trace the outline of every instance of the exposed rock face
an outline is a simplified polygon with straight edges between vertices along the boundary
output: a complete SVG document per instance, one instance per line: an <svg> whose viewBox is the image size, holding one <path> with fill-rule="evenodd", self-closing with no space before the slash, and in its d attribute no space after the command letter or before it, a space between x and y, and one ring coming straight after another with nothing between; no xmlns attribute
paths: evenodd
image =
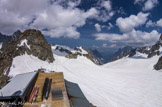
<svg viewBox="0 0 162 107"><path fill-rule="evenodd" d="M9 77L6 75L0 75L0 89L5 86L10 78L11 77Z"/></svg>
<svg viewBox="0 0 162 107"><path fill-rule="evenodd" d="M43 36L40 31L32 29L28 30L27 30L22 33L19 33L18 38L13 41L8 42L1 50L0 55L0 75L4 74L5 71L6 76L9 73L13 58L17 56L22 55L26 53L29 55L31 55L35 56L44 61L48 61L50 63L54 61L53 55L51 49L51 47L47 42Z"/></svg>
<svg viewBox="0 0 162 107"><path fill-rule="evenodd" d="M25 44L19 47L19 48L23 54L26 52L27 52L27 54L31 55L31 54L35 56L44 61L46 61L46 59L49 63L54 61L53 55L51 50L51 46L49 45L40 31L36 30L27 30L23 32L20 36L18 42L19 42L18 46L22 44L23 41L24 43Z"/></svg>
<svg viewBox="0 0 162 107"><path fill-rule="evenodd" d="M156 65L153 67L157 70L158 70L162 69L162 56L161 56L158 61Z"/></svg>
<svg viewBox="0 0 162 107"><path fill-rule="evenodd" d="M106 61L103 57L99 52L100 51L95 50L97 49L93 50L89 49L87 50L90 55L91 55L93 60L95 60L95 63L99 65L101 65L105 63L106 63Z"/></svg>
<svg viewBox="0 0 162 107"><path fill-rule="evenodd" d="M78 52L74 53L72 53L67 55L66 57L70 59L76 59L78 55L81 56L82 56L82 54Z"/></svg>
<svg viewBox="0 0 162 107"><path fill-rule="evenodd" d="M110 57L109 61L114 61L127 56L131 57L132 56L136 54L136 48L130 47L131 46L127 46L123 48L119 48L119 50L115 53L114 53L112 57L111 55L111 59Z"/></svg>
<svg viewBox="0 0 162 107"><path fill-rule="evenodd" d="M72 54L73 53L69 50L62 47L57 46L55 50L59 50L60 52L64 52L68 54Z"/></svg>
<svg viewBox="0 0 162 107"><path fill-rule="evenodd" d="M89 54L82 54L78 52L77 52L73 54L68 54L66 57L70 59L75 59L79 56L84 56L89 59L96 64L99 64L98 60L94 58L94 56L93 55L88 53Z"/></svg>
<svg viewBox="0 0 162 107"><path fill-rule="evenodd" d="M105 62L101 62L104 60L100 58L102 58L98 51L96 50L93 51L93 50L82 48L84 47L77 47L71 48L64 46L54 45L55 48L53 49L56 51L58 51L62 53L59 54L62 55L60 54L63 53L65 54L62 54L64 56L67 58L71 59L75 59L79 56L84 56L89 59L96 64L100 65L104 63ZM58 54L59 55L58 53L55 54Z"/></svg>
<svg viewBox="0 0 162 107"><path fill-rule="evenodd" d="M103 57L100 56L98 51L96 50L84 49L86 48L80 47L76 47L73 49L77 51L78 52L68 54L66 57L68 58L72 58L76 59L78 55L79 56L83 56L87 58L93 62L98 65L104 64L103 58L102 60L101 58Z"/></svg>

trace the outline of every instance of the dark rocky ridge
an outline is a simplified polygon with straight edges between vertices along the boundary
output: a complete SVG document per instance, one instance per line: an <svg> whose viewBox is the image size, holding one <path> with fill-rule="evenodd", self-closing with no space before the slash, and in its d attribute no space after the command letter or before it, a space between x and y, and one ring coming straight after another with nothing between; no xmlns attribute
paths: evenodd
<svg viewBox="0 0 162 107"><path fill-rule="evenodd" d="M98 50L94 49L96 50L88 49L87 48L87 52L92 55L93 59L95 59L97 64L100 65L107 63L106 62L106 61L103 57Z"/></svg>
<svg viewBox="0 0 162 107"><path fill-rule="evenodd" d="M81 56L83 56L87 58L93 62L94 63L98 65L100 65L104 64L104 60L102 58L100 54L99 56L99 52L96 50L87 49L83 47L81 47L83 50L87 52L87 54L82 54L82 50L80 48L76 47L73 49L79 52L74 53L70 53L65 57L69 58L73 58L76 59L78 55Z"/></svg>
<svg viewBox="0 0 162 107"><path fill-rule="evenodd" d="M27 40L27 44L23 44L25 45L18 48L19 49L21 50L21 53L25 54L26 51L28 55L32 55L31 54L35 56L44 61L46 61L46 60L50 63L54 61L53 55L52 53L50 44L48 44L48 43L40 31L36 30L32 30L34 29L30 30L27 30L22 33L19 38L18 42L20 43L24 40L26 39ZM30 46L30 49L27 47Z"/></svg>
<svg viewBox="0 0 162 107"><path fill-rule="evenodd" d="M158 61L155 65L154 67L157 71L158 70L162 69L162 56L161 56Z"/></svg>
<svg viewBox="0 0 162 107"><path fill-rule="evenodd" d="M57 50L61 52L63 52L67 54L68 55L64 56L70 59L75 59L79 56L84 56L89 59L93 62L98 65L104 64L105 63L103 58L97 50L85 49L87 48L81 47L75 47L72 49L71 49L68 47L60 46L56 46L56 49L54 50ZM86 51L88 53L84 54L86 53L82 53L82 51ZM72 50L74 51L76 52L72 52Z"/></svg>
<svg viewBox="0 0 162 107"><path fill-rule="evenodd" d="M44 37L40 31L32 29L28 29L30 30L27 30L22 33L17 34L17 38L7 42L6 41L4 45L3 43L2 49L0 51L0 76L3 76L5 71L5 75L8 75L14 57L22 55L26 53L29 55L31 55L35 56L44 61L48 61L50 63L54 61L54 58L51 50L51 46L49 45Z"/></svg>
<svg viewBox="0 0 162 107"><path fill-rule="evenodd" d="M114 61L127 56L131 56L135 55L136 48L130 47L131 46L127 46L123 48L119 48L119 50L112 55L110 56L109 61L109 62Z"/></svg>
<svg viewBox="0 0 162 107"><path fill-rule="evenodd" d="M57 46L55 50L59 50L60 52L64 52L68 54L72 54L73 53L69 50L62 47Z"/></svg>

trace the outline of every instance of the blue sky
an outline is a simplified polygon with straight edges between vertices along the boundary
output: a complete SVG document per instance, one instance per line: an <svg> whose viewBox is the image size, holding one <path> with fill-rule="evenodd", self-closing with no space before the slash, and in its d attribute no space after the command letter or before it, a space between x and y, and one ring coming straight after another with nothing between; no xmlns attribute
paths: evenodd
<svg viewBox="0 0 162 107"><path fill-rule="evenodd" d="M158 39L162 31L162 1L158 0L96 0L33 0L0 0L0 32L4 34L11 34L18 29L22 31L32 28L41 30L45 36L47 40L51 43L66 45L71 47L78 46L83 46L89 48L95 48L99 50L114 50L127 45L132 46L138 46L151 45L155 43Z"/></svg>

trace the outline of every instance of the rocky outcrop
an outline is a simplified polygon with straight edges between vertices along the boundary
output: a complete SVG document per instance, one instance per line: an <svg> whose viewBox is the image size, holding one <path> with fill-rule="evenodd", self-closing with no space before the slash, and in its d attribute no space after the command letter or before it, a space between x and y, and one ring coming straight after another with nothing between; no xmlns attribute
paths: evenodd
<svg viewBox="0 0 162 107"><path fill-rule="evenodd" d="M109 60L110 62L113 61L114 61L127 56L130 57L136 54L136 48L131 47L129 46L125 46L127 47L119 48L119 50L112 55Z"/></svg>
<svg viewBox="0 0 162 107"><path fill-rule="evenodd" d="M91 55L93 60L94 60L96 64L101 65L106 63L106 61L103 57L98 50L94 49L96 50L88 49L87 48L87 52Z"/></svg>
<svg viewBox="0 0 162 107"><path fill-rule="evenodd" d="M162 45L162 33L159 39L154 45L150 46L148 46L137 49L138 52L143 53L149 55L146 57L150 58L156 55L160 55L160 51L159 50Z"/></svg>
<svg viewBox="0 0 162 107"><path fill-rule="evenodd" d="M64 52L68 54L64 57L71 59L75 59L79 56L83 56L87 58L93 62L98 65L100 65L104 63L103 59L97 50L94 51L89 49L86 49L82 47L76 47L72 49L68 48L70 47L65 47L57 46L55 50L59 50L60 52Z"/></svg>
<svg viewBox="0 0 162 107"><path fill-rule="evenodd" d="M27 52L28 55L32 55L31 54L35 56L44 61L48 61L50 63L54 61L53 55L52 53L50 44L48 44L48 43L42 34L39 30L29 29L31 30L27 30L22 33L19 38L18 43L20 44L17 44L18 48L19 51L20 49L21 53L25 54L23 53Z"/></svg>
<svg viewBox="0 0 162 107"><path fill-rule="evenodd" d="M75 59L79 56L84 56L89 59L96 64L100 64L96 61L98 60L94 58L93 55L88 53L89 54L82 54L78 52L77 52L73 54L69 54L65 57L71 59Z"/></svg>
<svg viewBox="0 0 162 107"><path fill-rule="evenodd" d="M72 59L76 59L78 55L81 56L82 56L82 54L78 52L74 53L75 54L72 53L67 55L66 58Z"/></svg>
<svg viewBox="0 0 162 107"><path fill-rule="evenodd" d="M9 77L6 75L0 75L0 89L5 86L10 78L11 77Z"/></svg>
<svg viewBox="0 0 162 107"><path fill-rule="evenodd" d="M18 38L13 41L7 42L8 43L4 45L0 52L0 75L4 74L5 71L6 76L9 73L11 65L12 65L12 61L14 57L25 54L32 55L39 58L40 60L47 61L50 63L54 61L54 58L51 50L51 46L47 43L46 39L45 39L40 31L32 29L30 29L23 32L24 33L19 33Z"/></svg>
<svg viewBox="0 0 162 107"><path fill-rule="evenodd" d="M73 53L69 50L59 46L57 46L55 50L59 50L60 52L64 52L68 54L72 54Z"/></svg>
<svg viewBox="0 0 162 107"><path fill-rule="evenodd" d="M157 71L158 70L162 69L162 56L161 56L158 61L157 64L156 63L154 67Z"/></svg>

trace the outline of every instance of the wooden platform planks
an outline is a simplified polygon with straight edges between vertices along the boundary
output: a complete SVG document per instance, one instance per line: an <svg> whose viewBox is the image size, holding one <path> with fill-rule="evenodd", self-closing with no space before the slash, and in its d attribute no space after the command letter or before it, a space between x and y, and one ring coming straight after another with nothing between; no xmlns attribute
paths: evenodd
<svg viewBox="0 0 162 107"><path fill-rule="evenodd" d="M59 73L55 72L56 73L39 73L35 85L36 86L39 88L39 91L36 98L36 102L35 102L32 104L26 103L28 104L24 104L24 107L35 107L39 106L39 107L42 105L40 104L45 104L45 107L47 106L50 107L70 107L69 101L65 87L64 76L63 78L63 73ZM47 100L42 100L42 90L45 79L46 78L52 79L51 90L49 96ZM59 89L57 88L61 88L63 93L63 99L59 100L52 100L52 96L51 91L55 89Z"/></svg>

